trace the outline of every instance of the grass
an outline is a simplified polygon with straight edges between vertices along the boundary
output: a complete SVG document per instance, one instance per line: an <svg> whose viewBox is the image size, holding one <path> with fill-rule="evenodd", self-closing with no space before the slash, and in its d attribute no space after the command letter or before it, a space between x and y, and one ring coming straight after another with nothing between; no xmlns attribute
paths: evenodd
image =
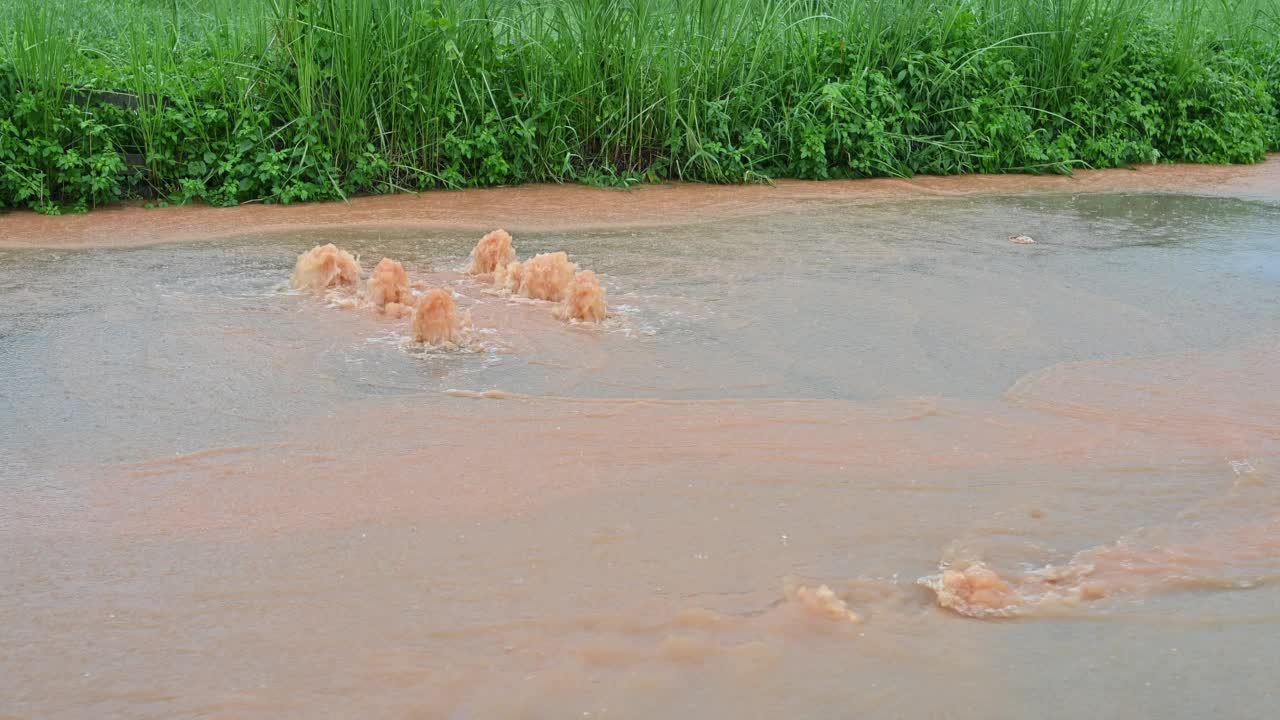
<svg viewBox="0 0 1280 720"><path fill-rule="evenodd" d="M749 183L773 177L820 178L982 172L1057 172L1155 161L1252 162L1280 147L1280 0L0 0L0 207L30 207L47 212L87 208L141 195L222 205L339 198L354 194L544 181L621 185L667 179Z"/></svg>

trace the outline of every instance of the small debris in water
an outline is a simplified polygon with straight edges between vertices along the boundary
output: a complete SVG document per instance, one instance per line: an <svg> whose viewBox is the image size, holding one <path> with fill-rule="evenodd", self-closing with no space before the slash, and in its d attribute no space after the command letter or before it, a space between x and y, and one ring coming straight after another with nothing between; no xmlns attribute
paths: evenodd
<svg viewBox="0 0 1280 720"><path fill-rule="evenodd" d="M1256 471L1250 460L1231 460L1230 465L1234 473L1238 476L1244 474L1250 474Z"/></svg>
<svg viewBox="0 0 1280 720"><path fill-rule="evenodd" d="M1035 244L1035 240L1029 236L1020 234L1018 235L1013 235L1009 236L1009 240L1014 243L1024 245Z"/></svg>

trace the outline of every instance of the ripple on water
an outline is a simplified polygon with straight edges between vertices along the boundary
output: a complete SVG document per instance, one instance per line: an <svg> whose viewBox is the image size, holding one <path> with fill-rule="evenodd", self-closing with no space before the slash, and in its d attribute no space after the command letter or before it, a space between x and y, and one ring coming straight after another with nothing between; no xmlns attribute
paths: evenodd
<svg viewBox="0 0 1280 720"><path fill-rule="evenodd" d="M0 252L0 447L0 572L6 579L0 694L30 716L233 715L486 717L603 715L865 717L1211 714L1224 706L1262 717L1275 650L1280 402L1275 211L1256 203L1188 197L976 196L894 201L933 182L894 183L874 202L812 196L742 218L708 214L698 224L514 233L522 257L563 250L604 279L613 315L598 326L557 320L552 303L509 298L462 272L477 231L323 231L126 250ZM375 311L350 290L323 297L282 288L300 253L330 240L362 258L403 262L415 298L430 287L451 292L471 341L452 351L412 343L410 321ZM975 615L1015 607L1020 622L971 623L939 607L937 594L905 580L938 573L945 606ZM696 193L791 192L781 188L692 190ZM1023 232L1038 242L1021 248L1006 238ZM1138 658L1099 670L1089 660Z"/></svg>

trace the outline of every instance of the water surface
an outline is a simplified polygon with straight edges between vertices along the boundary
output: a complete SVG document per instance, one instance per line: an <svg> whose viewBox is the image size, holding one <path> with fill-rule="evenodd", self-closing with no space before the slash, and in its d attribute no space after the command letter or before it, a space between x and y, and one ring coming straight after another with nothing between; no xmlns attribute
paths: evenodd
<svg viewBox="0 0 1280 720"><path fill-rule="evenodd" d="M1280 561L1280 190L1243 192L974 194L927 199L798 197L761 211L585 230L544 227L515 234L520 257L560 249L603 277L615 316L599 327L558 322L546 305L513 302L458 274L479 234L454 228L296 230L133 248L0 250L0 620L0 714L21 718L274 717L1145 717L1264 716L1275 704ZM298 252L331 241L360 254L367 269L384 255L457 292L481 339L471 353L424 351L405 342L409 322L341 308L286 286ZM1011 619L973 619L941 607L916 579L979 561L1015 582L1037 583L1045 567L1089 567L1097 592L1026 604ZM863 622L832 621L794 601L796 586L832 587Z"/></svg>

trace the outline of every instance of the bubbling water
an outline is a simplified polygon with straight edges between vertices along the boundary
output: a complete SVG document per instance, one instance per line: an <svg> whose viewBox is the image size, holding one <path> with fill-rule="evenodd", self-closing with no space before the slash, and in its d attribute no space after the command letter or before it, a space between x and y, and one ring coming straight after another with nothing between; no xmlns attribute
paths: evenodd
<svg viewBox="0 0 1280 720"><path fill-rule="evenodd" d="M558 313L563 319L573 319L590 322L599 322L605 319L608 313L605 291L595 273L589 270L576 273L568 288L564 302Z"/></svg>
<svg viewBox="0 0 1280 720"><path fill-rule="evenodd" d="M578 267L575 263L570 262L566 253L561 251L536 255L523 264L522 279L518 293L529 298L558 302L564 300Z"/></svg>
<svg viewBox="0 0 1280 720"><path fill-rule="evenodd" d="M416 341L430 345L440 345L459 341L460 323L455 302L448 289L436 288L427 291L419 300L412 321L413 336Z"/></svg>
<svg viewBox="0 0 1280 720"><path fill-rule="evenodd" d="M815 589L804 586L796 588L788 588L786 593L788 600L797 604L807 612L822 618L833 620L858 624L862 622L861 618L848 607L847 603L826 585L822 585Z"/></svg>
<svg viewBox="0 0 1280 720"><path fill-rule="evenodd" d="M390 302L384 306L383 311L387 316L394 318L401 318L414 312L414 306L408 302L404 303Z"/></svg>
<svg viewBox="0 0 1280 720"><path fill-rule="evenodd" d="M482 237L471 253L471 265L467 273L474 275L492 273L500 270L515 260L516 256L512 243L512 236L504 230L499 229L491 232Z"/></svg>
<svg viewBox="0 0 1280 720"><path fill-rule="evenodd" d="M934 592L939 606L970 617L1004 617L1029 614L1046 608L1071 606L1108 597L1197 588L1247 588L1274 576L1274 562L1280 551L1280 514L1270 518L1207 533L1188 541L1175 541L1160 537L1147 538L1140 534L1079 552L1066 564L1046 566L1007 580L979 561L960 569L944 569L943 573L919 579L918 583Z"/></svg>
<svg viewBox="0 0 1280 720"><path fill-rule="evenodd" d="M344 287L355 287L359 280L361 270L358 260L348 252L331 243L315 247L299 256L290 282L294 288L319 291L331 288Z"/></svg>
<svg viewBox="0 0 1280 720"><path fill-rule="evenodd" d="M398 306L411 304L412 296L410 291L408 274L399 262L384 257L374 269L367 282L366 297L376 307L386 309L388 315L398 315L400 307L388 308L389 304Z"/></svg>
<svg viewBox="0 0 1280 720"><path fill-rule="evenodd" d="M941 574L922 578L918 583L934 591L939 606L972 617L995 617L1013 615L1027 603L1027 599L994 571L982 563L974 563L963 569L946 569Z"/></svg>
<svg viewBox="0 0 1280 720"><path fill-rule="evenodd" d="M525 274L525 264L518 261L513 261L495 271L494 278L494 284L500 289L505 290L513 294L518 294L523 283Z"/></svg>
<svg viewBox="0 0 1280 720"><path fill-rule="evenodd" d="M536 255L523 262L516 260L513 251L508 261L495 267L493 271L493 284L499 291L532 299L562 303L555 313L560 319L599 322L608 316L606 294L596 274L591 271L579 271L576 263L571 262L564 251ZM472 254L475 259L485 254L483 239ZM473 261L473 274L477 264Z"/></svg>

